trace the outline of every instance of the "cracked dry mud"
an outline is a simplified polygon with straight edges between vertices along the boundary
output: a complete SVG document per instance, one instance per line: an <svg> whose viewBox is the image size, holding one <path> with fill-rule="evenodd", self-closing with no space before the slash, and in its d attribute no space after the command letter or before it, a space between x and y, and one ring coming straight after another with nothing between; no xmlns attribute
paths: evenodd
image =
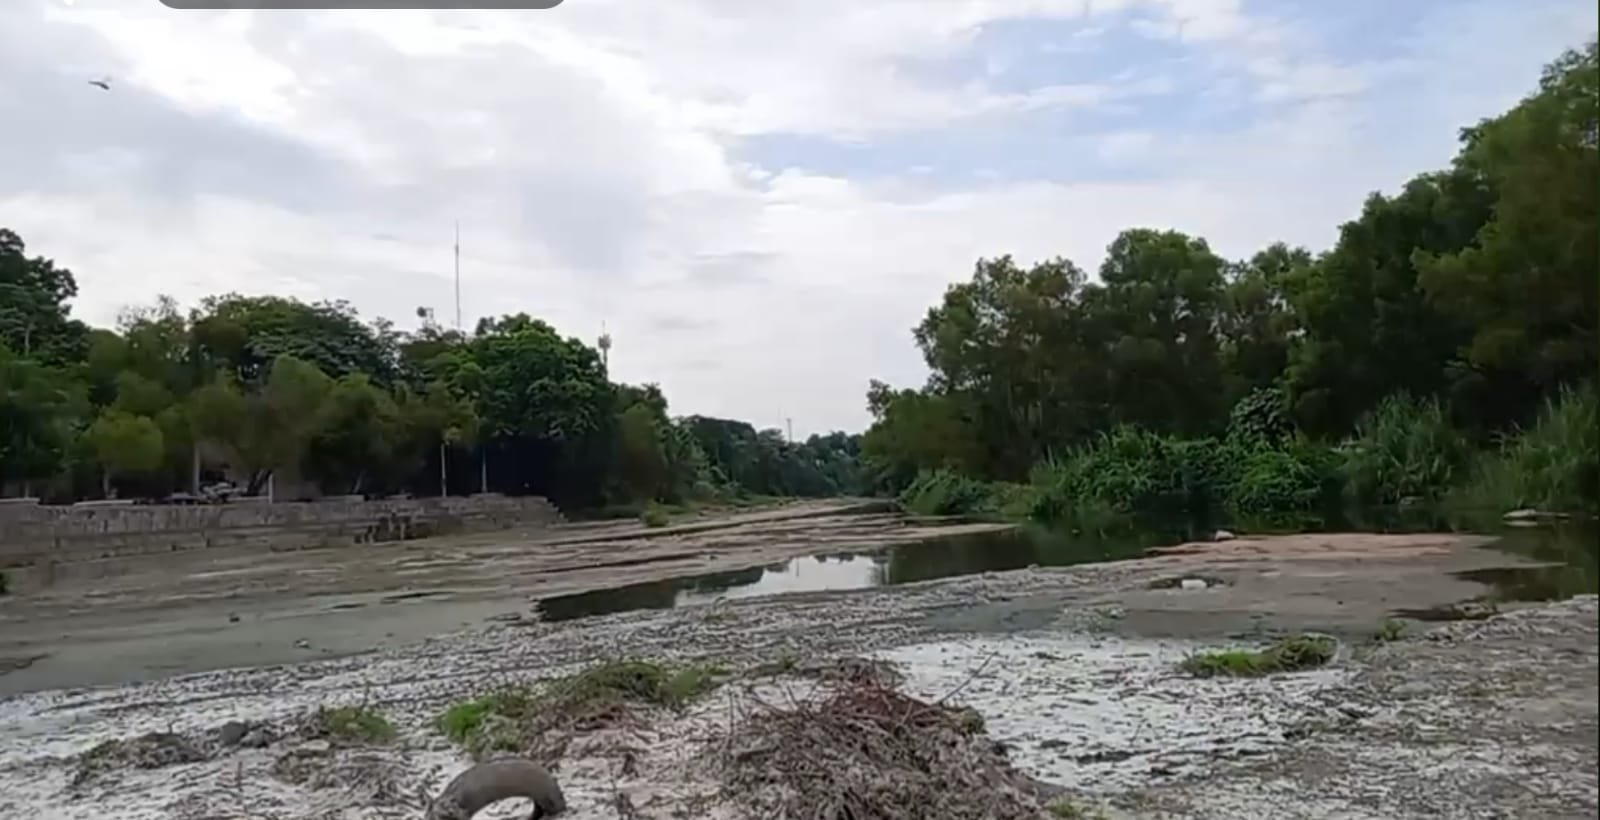
<svg viewBox="0 0 1600 820"><path fill-rule="evenodd" d="M1556 818L1596 817L1597 605L1593 596L1529 607L1478 621L1414 626L1400 640L1379 644L1370 640L1391 607L1442 605L1483 591L1447 573L1517 561L1456 536L1349 536L1248 539L1141 560L1055 570L1034 569L848 593L802 594L548 624L530 616L362 656L262 668L225 670L113 688L33 692L0 702L0 815L57 820L191 818L415 818L417 790L437 790L466 760L432 728L432 719L450 702L500 684L549 679L603 658L710 659L737 669L787 660L863 654L896 664L909 694L974 707L1021 771L1064 789L1077 806L1104 809L1108 817L1289 818ZM736 802L719 799L719 782L695 763L722 736L744 699L795 696L814 682L782 678L724 687L683 713L659 712L639 726L603 731L574 743L556 769L575 818L614 818L624 803L639 817L739 817ZM73 757L103 741L155 732L204 733L229 720L283 722L318 706L356 703L382 707L401 731L397 742L382 747L326 750L338 771L410 772L412 781L379 789L339 786L340 776L289 782L272 772L286 754L317 757L287 738L263 748L229 748L201 761L97 773L93 790L72 792ZM1344 647L1334 665L1305 672L1245 680L1187 678L1174 667L1198 649L1258 645L1285 631L1304 628L1335 635ZM1194 573L1223 582L1202 590L1162 588L1162 578ZM512 817L519 806L506 804L485 817Z"/></svg>

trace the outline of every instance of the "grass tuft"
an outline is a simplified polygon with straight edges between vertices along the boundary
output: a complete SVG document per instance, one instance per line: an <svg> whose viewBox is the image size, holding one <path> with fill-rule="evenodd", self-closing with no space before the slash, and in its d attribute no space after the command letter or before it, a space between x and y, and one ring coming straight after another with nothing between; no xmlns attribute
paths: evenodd
<svg viewBox="0 0 1600 820"><path fill-rule="evenodd" d="M454 704L435 720L437 730L478 757L493 751L522 751L547 731L607 723L620 715L631 704L679 709L722 684L728 673L719 666L692 664L674 668L655 663L639 661L618 661L601 664L554 682L537 691L527 687L511 687Z"/></svg>
<svg viewBox="0 0 1600 820"><path fill-rule="evenodd" d="M1060 818L1064 820L1107 820L1104 812L1098 809L1086 809L1067 799L1063 798L1049 805L1048 810L1053 817Z"/></svg>
<svg viewBox="0 0 1600 820"><path fill-rule="evenodd" d="M1404 635L1406 627L1404 622L1391 618L1384 621L1374 635L1373 640L1379 643L1393 642L1401 639Z"/></svg>
<svg viewBox="0 0 1600 820"><path fill-rule="evenodd" d="M364 706L345 706L341 707L322 707L314 714L312 725L317 735L336 740L354 743L373 744L387 743L397 737L397 730L384 714L375 708Z"/></svg>
<svg viewBox="0 0 1600 820"><path fill-rule="evenodd" d="M1196 677L1253 677L1304 670L1324 665L1333 658L1337 645L1333 639L1321 636L1299 635L1281 641L1263 650L1231 650L1196 654L1184 660L1179 666L1182 670Z"/></svg>

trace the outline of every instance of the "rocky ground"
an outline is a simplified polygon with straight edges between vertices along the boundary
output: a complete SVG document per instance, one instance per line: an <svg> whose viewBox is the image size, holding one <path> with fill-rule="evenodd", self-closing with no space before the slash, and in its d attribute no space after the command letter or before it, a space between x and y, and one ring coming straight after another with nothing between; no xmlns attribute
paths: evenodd
<svg viewBox="0 0 1600 820"><path fill-rule="evenodd" d="M1304 536L1179 549L1157 558L1067 569L1035 569L849 593L803 594L548 624L529 611L404 647L317 662L219 671L113 688L39 691L0 701L0 817L72 818L416 818L421 800L468 764L464 753L438 732L434 719L451 704L498 687L552 679L610 657L718 664L737 677L684 709L644 708L627 721L577 737L555 765L575 818L759 816L724 763L759 714L818 702L829 690L804 670L829 658L865 655L893 664L906 695L974 709L1019 772L1048 785L1081 816L1255 818L1596 817L1597 607L1593 596L1517 609L1476 621L1384 627L1390 608L1435 606L1486 592L1447 573L1515 561L1452 536ZM1193 679L1177 663L1200 650L1255 645L1299 629L1334 635L1342 647L1329 666L1252 679ZM397 736L380 744L344 744L304 730L306 716L321 706L374 707L395 723ZM922 817L964 817L929 801ZM483 815L509 818L518 807L505 804Z"/></svg>

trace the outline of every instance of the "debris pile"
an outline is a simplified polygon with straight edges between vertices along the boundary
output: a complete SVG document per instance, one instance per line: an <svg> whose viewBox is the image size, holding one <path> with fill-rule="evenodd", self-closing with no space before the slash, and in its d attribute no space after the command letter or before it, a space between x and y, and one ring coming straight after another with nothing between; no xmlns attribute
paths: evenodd
<svg viewBox="0 0 1600 820"><path fill-rule="evenodd" d="M75 787L88 783L104 773L125 768L154 769L180 764L199 762L209 759L211 753L204 745L180 734L168 732L152 732L130 738L107 740L78 755L76 771L70 784Z"/></svg>
<svg viewBox="0 0 1600 820"><path fill-rule="evenodd" d="M818 689L811 696L775 706L756 699L731 730L722 747L711 747L729 794L744 803L751 816L805 818L824 820L909 820L913 818L979 819L1049 817L1047 803L1053 789L1013 769L1002 746L986 736L981 718L973 711L919 700L868 676L861 676Z"/></svg>

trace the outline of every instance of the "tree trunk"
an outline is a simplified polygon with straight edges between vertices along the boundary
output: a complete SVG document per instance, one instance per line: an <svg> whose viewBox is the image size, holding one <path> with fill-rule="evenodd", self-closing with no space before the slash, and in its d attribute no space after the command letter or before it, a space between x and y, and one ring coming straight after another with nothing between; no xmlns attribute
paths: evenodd
<svg viewBox="0 0 1600 820"><path fill-rule="evenodd" d="M109 469L103 468L102 471L101 481L102 497L105 499L112 499L111 473Z"/></svg>
<svg viewBox="0 0 1600 820"><path fill-rule="evenodd" d="M275 499L275 472L271 472L267 474L266 483L267 503L274 503Z"/></svg>
<svg viewBox="0 0 1600 820"><path fill-rule="evenodd" d="M191 451L190 490L191 494L198 494L199 490L201 465L199 445L198 441L192 442Z"/></svg>
<svg viewBox="0 0 1600 820"><path fill-rule="evenodd" d="M480 453L480 493L487 494L488 490L487 479L488 479L487 466L487 446L482 446Z"/></svg>
<svg viewBox="0 0 1600 820"><path fill-rule="evenodd" d="M440 475L441 497L448 496L447 481L446 448L446 443L441 441L439 448L439 471Z"/></svg>

